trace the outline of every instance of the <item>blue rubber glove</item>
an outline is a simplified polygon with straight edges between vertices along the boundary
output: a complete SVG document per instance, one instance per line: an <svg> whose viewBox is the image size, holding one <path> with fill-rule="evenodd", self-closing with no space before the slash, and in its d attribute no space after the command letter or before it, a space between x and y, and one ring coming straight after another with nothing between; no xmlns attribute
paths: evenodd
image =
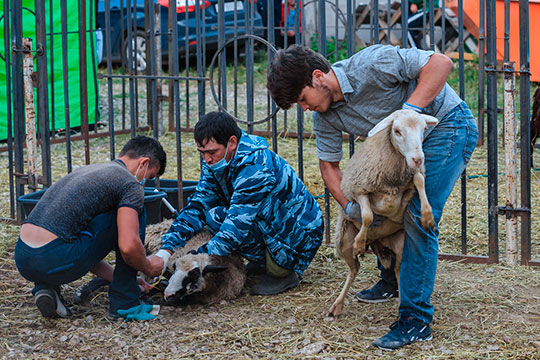
<svg viewBox="0 0 540 360"><path fill-rule="evenodd" d="M358 203L352 202L349 201L346 205L344 211L346 215L350 218L362 223L361 211L361 207ZM386 218L385 216L379 215L375 213L374 214L373 221L370 227L374 227L378 226L382 224Z"/></svg>
<svg viewBox="0 0 540 360"><path fill-rule="evenodd" d="M420 107L415 105L410 104L406 102L404 102L403 106L402 104L402 109L411 110L421 113L423 112L423 108Z"/></svg>
<svg viewBox="0 0 540 360"><path fill-rule="evenodd" d="M154 319L159 312L159 305L141 304L128 309L121 309L117 310L118 315L123 318L128 322L132 320L147 320Z"/></svg>
<svg viewBox="0 0 540 360"><path fill-rule="evenodd" d="M361 212L361 208L359 204L354 202L352 202L348 201L344 209L345 214L350 218L358 221L362 224Z"/></svg>

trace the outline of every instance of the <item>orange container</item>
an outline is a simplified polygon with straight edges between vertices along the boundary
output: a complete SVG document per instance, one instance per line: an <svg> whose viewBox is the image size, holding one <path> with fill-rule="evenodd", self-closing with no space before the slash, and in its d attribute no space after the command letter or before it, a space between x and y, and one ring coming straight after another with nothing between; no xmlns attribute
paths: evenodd
<svg viewBox="0 0 540 360"><path fill-rule="evenodd" d="M529 41L531 81L540 81L540 0L529 0ZM510 61L516 62L516 69L519 69L520 63L520 40L519 17L519 1L512 0L510 4ZM480 12L478 0L463 0L464 26L477 40L479 35L479 26ZM504 0L496 0L496 9L497 59L502 61L504 58ZM452 0L449 5L450 9L458 16L458 0Z"/></svg>

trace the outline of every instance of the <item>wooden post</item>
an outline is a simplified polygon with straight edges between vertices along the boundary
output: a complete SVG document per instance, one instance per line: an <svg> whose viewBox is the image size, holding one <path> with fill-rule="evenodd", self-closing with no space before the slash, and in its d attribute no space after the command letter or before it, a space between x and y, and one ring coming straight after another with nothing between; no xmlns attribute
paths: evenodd
<svg viewBox="0 0 540 360"><path fill-rule="evenodd" d="M506 184L506 208L510 210L517 208L517 192L516 137L516 130L515 93L515 66L514 62L504 62L504 136L505 158ZM506 218L506 260L509 265L518 265L517 216L512 211L508 211Z"/></svg>
<svg viewBox="0 0 540 360"><path fill-rule="evenodd" d="M28 168L28 187L33 193L37 188L36 173L37 151L36 128L34 94L34 76L33 63L32 42L32 38L23 38L23 47L25 50L23 57L23 70L24 92L25 106L26 128L27 170Z"/></svg>

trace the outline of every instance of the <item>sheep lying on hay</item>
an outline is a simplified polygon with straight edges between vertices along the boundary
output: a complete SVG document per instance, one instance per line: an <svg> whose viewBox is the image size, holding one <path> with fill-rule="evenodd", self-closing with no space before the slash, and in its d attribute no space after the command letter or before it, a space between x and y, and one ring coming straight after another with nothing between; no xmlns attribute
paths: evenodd
<svg viewBox="0 0 540 360"><path fill-rule="evenodd" d="M168 261L167 271L172 274L164 291L165 299L170 303L178 302L187 303L210 304L238 297L244 287L246 280L245 268L241 257L237 255L222 256L203 254L193 254L189 252L197 249L208 242L213 236L208 230L203 229L189 240L184 248L177 249ZM161 223L148 226L146 230L145 248L148 254L155 254L161 247L161 236L166 233L172 224L172 220L166 220Z"/></svg>
<svg viewBox="0 0 540 360"><path fill-rule="evenodd" d="M344 196L350 201L357 202L361 208L362 223L347 217L340 206L336 230L335 242L337 255L346 261L349 268L349 273L343 289L329 310L329 316L337 316L341 314L346 295L358 272L359 264L357 256L365 253L367 245L371 246L385 268L390 268L393 258L395 258L395 271L398 284L404 236L403 223L403 213L417 188L421 202L422 224L424 228L434 227L434 220L431 207L426 196L424 178L424 155L422 149L423 134L428 125L434 125L438 122L436 118L409 110L398 110L376 125L349 161L343 172L341 187ZM370 228L375 213L386 217L382 224Z"/></svg>

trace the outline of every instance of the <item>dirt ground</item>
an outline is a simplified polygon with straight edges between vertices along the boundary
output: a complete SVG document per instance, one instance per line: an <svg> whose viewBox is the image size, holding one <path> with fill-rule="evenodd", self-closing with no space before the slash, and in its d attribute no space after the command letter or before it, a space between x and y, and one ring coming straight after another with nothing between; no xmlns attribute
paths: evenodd
<svg viewBox="0 0 540 360"><path fill-rule="evenodd" d="M77 306L72 302L74 290L90 277L64 286L63 295L73 307L73 317L66 319L49 320L41 317L30 294L31 284L19 275L13 260L13 247L19 227L2 225L3 255L0 261L0 357L4 359L131 359L135 358L168 359L466 359L540 359L540 270L529 267L509 267L501 265L472 265L446 261L440 261L432 302L435 307L435 318L432 324L433 340L415 344L393 352L382 351L369 345L374 339L384 334L397 315L397 302L366 304L357 301L350 293L343 314L337 319L327 317L326 312L341 288L347 273L346 265L336 257L331 246L322 246L299 287L280 295L264 297L244 295L235 300L207 306L193 305L181 308L163 306L156 320L129 323L107 319L108 302L106 292L99 293L89 304ZM362 266L352 290L358 291L378 280L374 255L367 255L362 261Z"/></svg>

